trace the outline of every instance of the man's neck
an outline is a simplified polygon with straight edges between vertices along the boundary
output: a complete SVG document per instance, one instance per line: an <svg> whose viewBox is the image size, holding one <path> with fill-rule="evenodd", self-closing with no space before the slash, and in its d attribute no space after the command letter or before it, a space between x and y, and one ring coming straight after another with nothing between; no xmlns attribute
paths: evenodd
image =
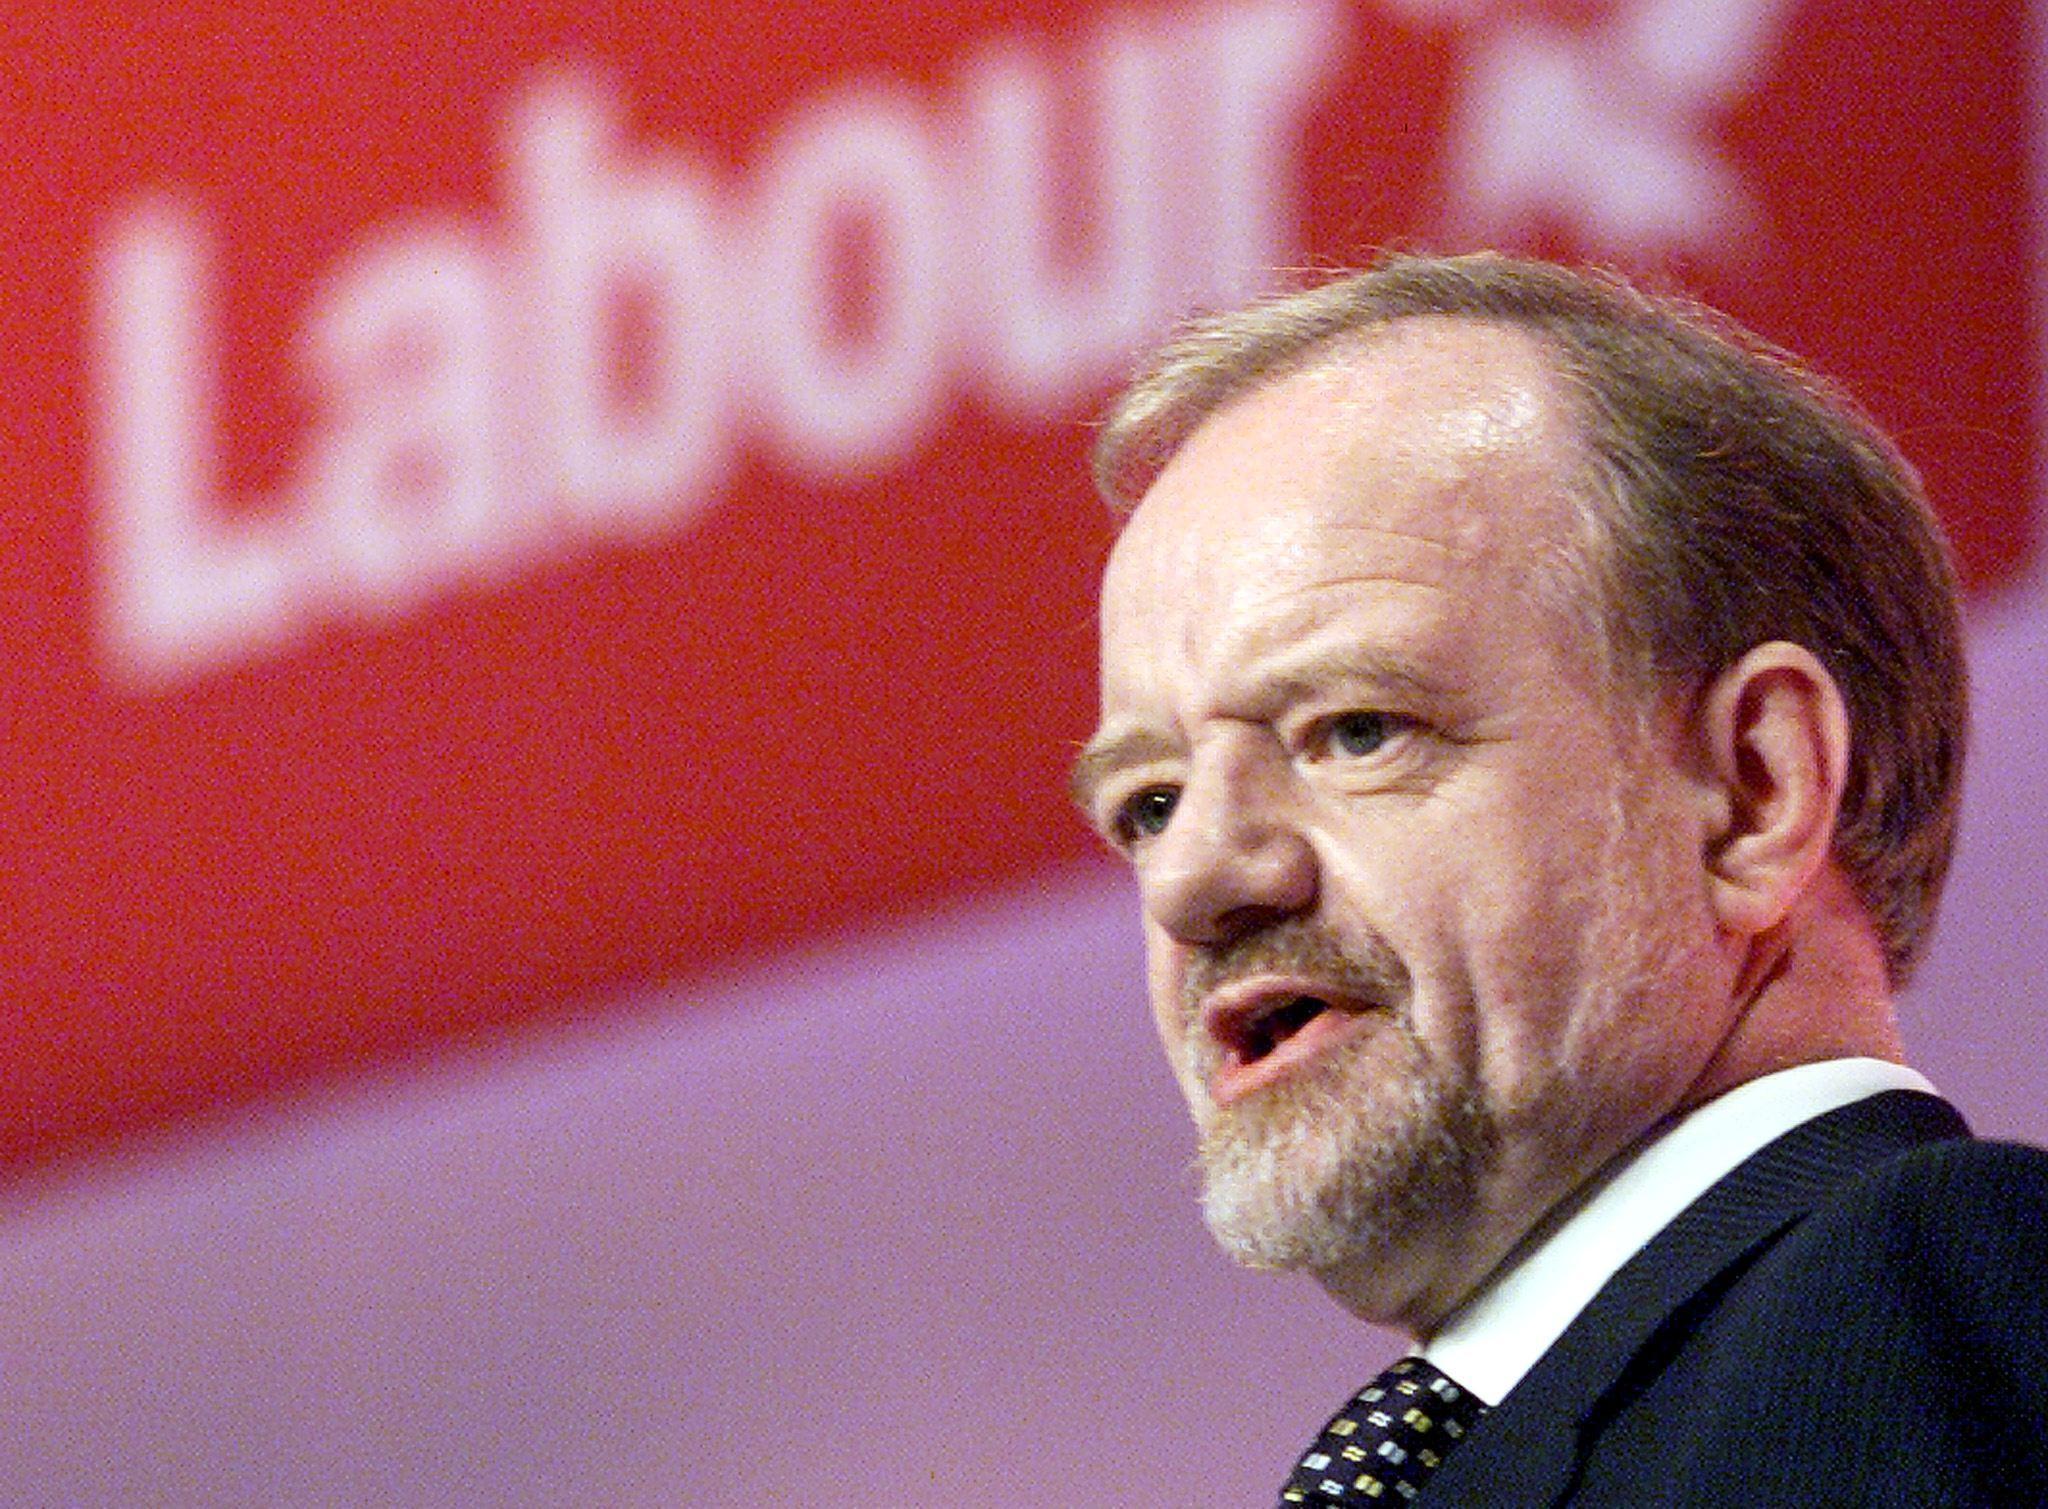
<svg viewBox="0 0 2048 1509"><path fill-rule="evenodd" d="M1698 1196L1764 1145L1818 1115L1887 1089L1933 1090L1923 1077L1902 1066L1875 1058L1848 1058L1803 1066L1754 1080L1660 1127L1615 1160L1532 1232L1467 1300L1427 1337L1417 1350L1482 1398L1497 1404L1613 1274Z"/></svg>

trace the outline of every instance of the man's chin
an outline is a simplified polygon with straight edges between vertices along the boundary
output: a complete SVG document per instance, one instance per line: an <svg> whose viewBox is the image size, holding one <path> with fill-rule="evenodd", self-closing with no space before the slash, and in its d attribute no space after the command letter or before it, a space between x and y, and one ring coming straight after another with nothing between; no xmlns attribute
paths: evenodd
<svg viewBox="0 0 2048 1509"><path fill-rule="evenodd" d="M1357 1186L1333 1193L1318 1181L1278 1180L1253 1183L1240 1179L1211 1177L1202 1202L1205 1222L1218 1246L1238 1264L1257 1270L1314 1272L1366 1262L1388 1247L1393 1232L1365 1213Z"/></svg>
<svg viewBox="0 0 2048 1509"><path fill-rule="evenodd" d="M1244 1103L1219 1114L1204 1136L1202 1158L1204 1175L1203 1214L1213 1238L1227 1255L1244 1266L1261 1270L1314 1270L1359 1259L1365 1249L1383 1245L1387 1232L1370 1214L1381 1202L1376 1170L1362 1166L1357 1153L1330 1124L1316 1125L1275 1105Z"/></svg>
<svg viewBox="0 0 2048 1509"><path fill-rule="evenodd" d="M1400 1104L1391 1104L1382 1093L1364 1097L1338 1074L1281 1086L1212 1112L1202 1135L1203 1212L1212 1236L1232 1259L1254 1269L1310 1272L1373 1271L1426 1231L1460 1224L1477 1197L1477 1181L1494 1148L1493 1128L1471 1099L1419 1078L1408 1082Z"/></svg>

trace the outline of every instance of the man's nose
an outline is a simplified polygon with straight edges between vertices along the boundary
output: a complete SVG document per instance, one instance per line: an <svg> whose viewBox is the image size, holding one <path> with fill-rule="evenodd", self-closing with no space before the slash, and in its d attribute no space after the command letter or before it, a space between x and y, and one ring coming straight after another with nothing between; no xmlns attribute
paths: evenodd
<svg viewBox="0 0 2048 1509"><path fill-rule="evenodd" d="M1274 769L1255 752L1218 750L1190 770L1165 831L1157 838L1145 869L1142 888L1146 907L1160 927L1182 942L1216 944L1311 908L1316 898L1318 878L1315 852L1296 815L1286 772Z"/></svg>

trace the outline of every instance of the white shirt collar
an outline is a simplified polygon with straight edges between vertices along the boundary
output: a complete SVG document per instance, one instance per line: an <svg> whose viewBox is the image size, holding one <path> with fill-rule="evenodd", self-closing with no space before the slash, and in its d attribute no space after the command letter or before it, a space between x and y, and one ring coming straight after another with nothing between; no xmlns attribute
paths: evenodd
<svg viewBox="0 0 2048 1509"><path fill-rule="evenodd" d="M1498 1403L1544 1353L1612 1275L1698 1196L1760 1148L1803 1122L1847 1104L1890 1089L1933 1090L1926 1078L1900 1065L1866 1057L1807 1064L1754 1079L1687 1113L1614 1160L1548 1233L1520 1248L1418 1351L1487 1403Z"/></svg>

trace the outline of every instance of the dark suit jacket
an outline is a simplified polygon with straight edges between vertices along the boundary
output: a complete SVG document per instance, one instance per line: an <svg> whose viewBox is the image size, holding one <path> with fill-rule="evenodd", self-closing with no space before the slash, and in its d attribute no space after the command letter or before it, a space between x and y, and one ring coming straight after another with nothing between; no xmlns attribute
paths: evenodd
<svg viewBox="0 0 2048 1509"><path fill-rule="evenodd" d="M1479 1425L1421 1496L1426 1509L1478 1506L1901 1506L1993 1505L2048 1509L2048 1151L1973 1141L1955 1111L1932 1096L1895 1090L1840 1109L1785 1134L1717 1183L1616 1274L1517 1387Z"/></svg>

